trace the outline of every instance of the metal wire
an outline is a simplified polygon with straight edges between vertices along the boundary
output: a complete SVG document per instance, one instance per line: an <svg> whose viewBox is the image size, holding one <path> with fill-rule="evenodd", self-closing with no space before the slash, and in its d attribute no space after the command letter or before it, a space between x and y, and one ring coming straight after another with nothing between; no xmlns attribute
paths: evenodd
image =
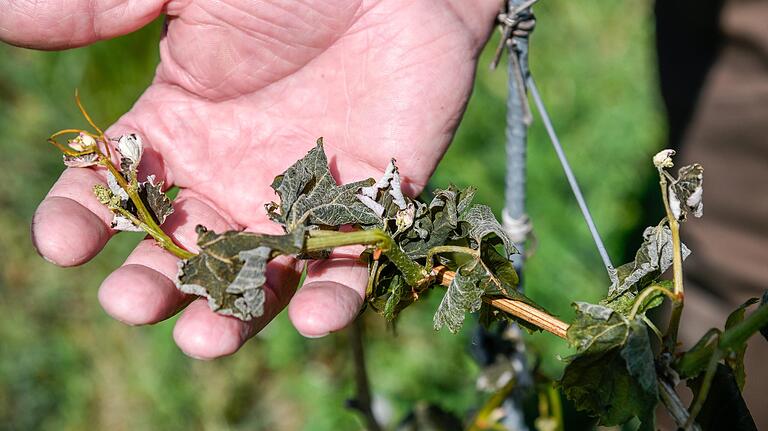
<svg viewBox="0 0 768 431"><path fill-rule="evenodd" d="M559 159L573 193L592 236L601 258L610 278L614 277L615 271L614 267L607 252L601 237L597 229L588 207L558 138L540 94L532 76L527 76L527 85L551 142Z"/></svg>

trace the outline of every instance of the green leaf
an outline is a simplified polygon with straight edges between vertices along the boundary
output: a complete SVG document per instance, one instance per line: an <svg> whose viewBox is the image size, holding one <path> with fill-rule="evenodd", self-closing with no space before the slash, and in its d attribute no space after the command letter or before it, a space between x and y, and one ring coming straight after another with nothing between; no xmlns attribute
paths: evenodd
<svg viewBox="0 0 768 431"><path fill-rule="evenodd" d="M208 298L210 308L219 314L230 315L246 321L263 315L265 298L263 286L266 281L266 265L269 260L279 254L298 254L301 250L301 237L290 234L280 236L255 234L237 231L230 231L218 234L198 225L198 238L199 254L181 262L177 287L183 292Z"/></svg>
<svg viewBox="0 0 768 431"><path fill-rule="evenodd" d="M319 226L336 227L347 224L371 225L380 222L379 216L366 206L357 196L361 188L372 185L372 179L339 186L331 174L323 147L322 139L318 139L317 144L308 154L286 170L283 174L275 178L272 187L280 198L280 205L273 202L267 205L267 210L271 219L283 225L288 233L305 226Z"/></svg>
<svg viewBox="0 0 768 431"><path fill-rule="evenodd" d="M635 379L644 392L655 399L658 397L657 377L654 362L654 357L651 346L646 327L638 318L630 323L629 336L625 345L621 350L620 354L625 361L629 372Z"/></svg>
<svg viewBox="0 0 768 431"><path fill-rule="evenodd" d="M674 217L681 221L685 219L687 214L691 213L696 217L701 217L703 214L703 189L702 185L703 179L703 169L701 165L697 164L685 166L679 169L678 177L669 187L669 205Z"/></svg>
<svg viewBox="0 0 768 431"><path fill-rule="evenodd" d="M577 409L587 411L598 417L600 425L607 426L613 426L625 423L635 417L647 417L655 406L657 401L651 394L647 393L627 369L626 363L618 348L600 354L579 356L575 358L566 366L561 382L565 395L573 402Z"/></svg>
<svg viewBox="0 0 768 431"><path fill-rule="evenodd" d="M481 266L475 261L458 268L437 310L433 320L435 331L446 325L450 332L455 333L459 331L465 318L466 313L478 311L482 304L482 297L484 293L484 289L479 285L482 274Z"/></svg>
<svg viewBox="0 0 768 431"><path fill-rule="evenodd" d="M747 343L745 342L730 351L726 358L726 362L733 372L734 376L739 388L743 389L745 383L746 377L744 365L744 358L747 347ZM758 302L759 298L751 298L742 304L728 316L725 325L726 331L744 320L746 309L750 306Z"/></svg>
<svg viewBox="0 0 768 431"><path fill-rule="evenodd" d="M646 227L643 235L644 241L637 252L634 261L623 265L617 268L610 287L608 302L612 302L625 292L632 289L636 292L649 284L669 268L672 264L673 248L670 228L665 225ZM683 244L682 249L683 260L690 254L690 250Z"/></svg>
<svg viewBox="0 0 768 431"><path fill-rule="evenodd" d="M468 222L470 226L469 236L473 242L473 248L478 249L484 241L490 241L495 244L500 242L502 244L507 256L517 253L515 246L493 214L492 210L488 206L482 205L472 205L461 220Z"/></svg>

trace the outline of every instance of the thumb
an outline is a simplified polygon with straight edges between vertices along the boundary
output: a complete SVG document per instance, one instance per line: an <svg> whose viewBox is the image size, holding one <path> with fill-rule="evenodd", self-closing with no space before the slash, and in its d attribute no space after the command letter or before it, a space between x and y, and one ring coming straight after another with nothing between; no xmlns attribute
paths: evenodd
<svg viewBox="0 0 768 431"><path fill-rule="evenodd" d="M147 24L160 15L165 5L165 0L153 0L149 1L135 0L94 1L90 0L43 0L39 1L17 0L10 0L0 5L0 40L22 47L49 50L73 48L90 44L100 40L112 38L133 32Z"/></svg>

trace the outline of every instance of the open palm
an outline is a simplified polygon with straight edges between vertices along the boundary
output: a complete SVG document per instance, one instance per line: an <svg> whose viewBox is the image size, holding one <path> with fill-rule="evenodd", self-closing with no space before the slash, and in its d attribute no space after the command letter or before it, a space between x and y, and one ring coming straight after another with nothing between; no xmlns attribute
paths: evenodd
<svg viewBox="0 0 768 431"><path fill-rule="evenodd" d="M197 223L217 231L240 229L276 233L280 228L267 220L263 204L276 198L269 186L273 178L309 150L322 135L334 175L343 182L379 176L392 156L399 161L407 192L420 192L450 141L469 96L478 52L488 35L498 2L380 0L375 2L357 0L286 2L220 0L146 1L115 0L107 2L50 0L41 2L5 2L0 15L0 39L22 46L51 49L79 46L134 31L164 12L168 15L167 31L160 43L161 60L154 81L131 110L107 131L109 137L129 132L139 133L148 148L141 166L144 174L152 173L181 188L173 214L162 227L181 245L194 251ZM294 296L299 266L287 257L269 263L266 315L249 323L211 313L204 300L188 298L174 287L178 260L146 239L102 285L98 297L109 314L129 324L145 324L161 321L187 306L173 331L177 344L192 357L210 358L233 353L290 302L289 313L295 327L306 336L320 336L346 326L356 315L363 301L366 272L356 261L354 250L314 264L304 287ZM82 264L98 253L114 232L108 227L112 214L92 197L92 185L103 180L103 172L86 168L67 169L37 210L33 223L33 239L42 256L63 266Z"/></svg>

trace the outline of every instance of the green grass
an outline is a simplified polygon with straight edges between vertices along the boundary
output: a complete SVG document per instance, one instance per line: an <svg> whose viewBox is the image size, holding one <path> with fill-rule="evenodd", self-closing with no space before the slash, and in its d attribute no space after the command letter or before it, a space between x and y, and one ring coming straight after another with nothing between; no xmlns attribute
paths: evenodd
<svg viewBox="0 0 768 431"><path fill-rule="evenodd" d="M83 123L71 101L73 88L80 88L98 124L110 124L128 109L151 79L158 56L155 43L161 27L158 21L133 35L81 49L47 54L0 45L0 166L0 316L0 429L78 430L83 429L138 430L335 430L358 429L360 421L342 405L353 394L350 354L344 332L317 340L305 340L294 331L284 314L235 356L212 362L198 362L182 355L171 340L172 320L148 327L127 327L107 317L95 300L99 282L125 258L140 236L121 235L95 260L79 268L59 269L37 257L29 240L28 225L35 207L61 171L59 156L44 144L50 131ZM653 173L649 161L664 136L653 68L650 2L599 2L590 4L551 0L537 7L538 26L532 38L531 67L612 256L618 260L627 244L627 235L641 219L641 184ZM459 336L431 331L431 315L440 297L433 295L426 302L406 310L394 336L378 316L369 316L367 350L375 395L400 419L417 400L427 400L462 414L480 402L473 383L477 368L468 355L468 328ZM551 310L569 320L571 300L598 298L608 283L596 251L539 121L530 132L528 202L538 245L525 270L527 293ZM474 93L454 143L432 180L434 186L475 184L479 200L501 211L504 186L504 102L507 80L503 69L488 72L489 52L483 54ZM544 333L532 337L532 348L542 354L545 371L556 377L563 366L556 356L568 354L562 342Z"/></svg>

